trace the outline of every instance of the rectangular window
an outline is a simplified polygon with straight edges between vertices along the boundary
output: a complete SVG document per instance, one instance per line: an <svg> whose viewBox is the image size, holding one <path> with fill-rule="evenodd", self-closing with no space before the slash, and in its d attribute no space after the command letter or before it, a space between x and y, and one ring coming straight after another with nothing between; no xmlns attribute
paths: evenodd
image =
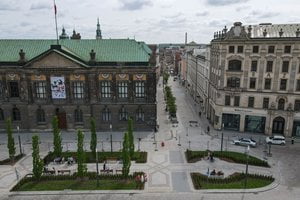
<svg viewBox="0 0 300 200"><path fill-rule="evenodd" d="M255 60L254 59L251 63L251 70L252 72L256 72L257 70L257 66L258 62Z"/></svg>
<svg viewBox="0 0 300 200"><path fill-rule="evenodd" d="M300 100L295 100L294 111L300 111Z"/></svg>
<svg viewBox="0 0 300 200"><path fill-rule="evenodd" d="M273 61L267 61L266 72L272 72L273 66Z"/></svg>
<svg viewBox="0 0 300 200"><path fill-rule="evenodd" d="M282 72L287 73L289 69L289 61L283 61L282 66Z"/></svg>
<svg viewBox="0 0 300 200"><path fill-rule="evenodd" d="M46 97L46 82L42 81L40 82L35 82L35 88L36 98L41 99L45 99Z"/></svg>
<svg viewBox="0 0 300 200"><path fill-rule="evenodd" d="M106 110L105 108L102 112L102 121L109 122L107 121L111 121L111 115L110 110L106 108Z"/></svg>
<svg viewBox="0 0 300 200"><path fill-rule="evenodd" d="M269 107L269 98L263 98L263 109L268 109Z"/></svg>
<svg viewBox="0 0 300 200"><path fill-rule="evenodd" d="M0 80L0 99L4 97L4 91L3 93L4 89L3 88L3 84Z"/></svg>
<svg viewBox="0 0 300 200"><path fill-rule="evenodd" d="M250 78L250 89L255 89L256 87L256 78Z"/></svg>
<svg viewBox="0 0 300 200"><path fill-rule="evenodd" d="M270 78L266 78L265 80L265 84L264 89L269 90L271 89L271 79Z"/></svg>
<svg viewBox="0 0 300 200"><path fill-rule="evenodd" d="M121 98L127 98L128 96L128 83L124 81L120 81L119 83L118 81L118 97Z"/></svg>
<svg viewBox="0 0 300 200"><path fill-rule="evenodd" d="M239 106L240 104L240 96L235 96L234 99L234 106Z"/></svg>
<svg viewBox="0 0 300 200"><path fill-rule="evenodd" d="M268 46L268 53L274 53L275 51L275 46Z"/></svg>
<svg viewBox="0 0 300 200"><path fill-rule="evenodd" d="M74 99L83 99L84 97L84 86L83 82L73 82L73 91Z"/></svg>
<svg viewBox="0 0 300 200"><path fill-rule="evenodd" d="M100 82L101 94L101 98L111 98L111 82L109 81L102 81Z"/></svg>
<svg viewBox="0 0 300 200"><path fill-rule="evenodd" d="M225 98L225 106L230 106L231 101L230 103L230 101L231 99L229 95L226 95Z"/></svg>
<svg viewBox="0 0 300 200"><path fill-rule="evenodd" d="M135 81L135 94L136 98L144 98L145 96L145 82L141 81L137 81L136 83Z"/></svg>
<svg viewBox="0 0 300 200"><path fill-rule="evenodd" d="M234 53L234 46L229 46L229 53Z"/></svg>
<svg viewBox="0 0 300 200"><path fill-rule="evenodd" d="M254 97L248 97L248 106L249 108L253 108L254 106Z"/></svg>
<svg viewBox="0 0 300 200"><path fill-rule="evenodd" d="M286 90L287 84L287 79L281 79L280 84L280 90Z"/></svg>
<svg viewBox="0 0 300 200"><path fill-rule="evenodd" d="M238 53L243 53L243 46L238 46Z"/></svg>
<svg viewBox="0 0 300 200"><path fill-rule="evenodd" d="M298 79L296 83L296 91L300 91L300 80Z"/></svg>
<svg viewBox="0 0 300 200"><path fill-rule="evenodd" d="M10 97L14 98L15 97L19 97L19 91L18 82L14 81L13 82L9 82Z"/></svg>
<svg viewBox="0 0 300 200"><path fill-rule="evenodd" d="M253 46L253 51L251 52L255 53L259 53L259 46Z"/></svg>
<svg viewBox="0 0 300 200"><path fill-rule="evenodd" d="M285 46L284 49L284 53L291 53L291 46L287 45L289 46Z"/></svg>

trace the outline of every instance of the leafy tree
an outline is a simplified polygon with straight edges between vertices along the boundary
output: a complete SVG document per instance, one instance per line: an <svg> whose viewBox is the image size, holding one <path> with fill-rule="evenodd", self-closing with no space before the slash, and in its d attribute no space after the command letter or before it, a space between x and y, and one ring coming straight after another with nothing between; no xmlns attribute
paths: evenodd
<svg viewBox="0 0 300 200"><path fill-rule="evenodd" d="M11 162L13 163L14 161L16 150L15 145L14 138L12 134L12 129L11 120L9 117L6 121L6 125L7 137L8 141L7 146L9 153L9 157Z"/></svg>
<svg viewBox="0 0 300 200"><path fill-rule="evenodd" d="M52 120L53 134L53 140L54 150L54 154L56 157L60 157L62 153L62 141L60 133L60 130L58 126L58 120L57 116L54 116Z"/></svg>
<svg viewBox="0 0 300 200"><path fill-rule="evenodd" d="M135 148L134 143L133 128L133 120L130 118L129 117L128 124L128 133L129 145L129 149L130 157L132 158L134 156L134 152Z"/></svg>
<svg viewBox="0 0 300 200"><path fill-rule="evenodd" d="M84 135L81 130L78 130L77 135L78 140L77 149L77 164L78 176L80 177L84 177L87 171L87 168L85 162L85 158L84 145Z"/></svg>
<svg viewBox="0 0 300 200"><path fill-rule="evenodd" d="M39 151L39 137L35 135L35 136L32 137L32 145L33 153L32 151L33 165L33 175L35 179L39 180L41 178L43 171L44 164L42 159L40 158Z"/></svg>
<svg viewBox="0 0 300 200"><path fill-rule="evenodd" d="M124 135L123 145L122 154L123 161L122 174L126 177L128 177L129 171L130 171L131 161L129 147L129 137L127 131Z"/></svg>
<svg viewBox="0 0 300 200"><path fill-rule="evenodd" d="M91 138L90 145L90 149L92 153L94 156L94 157L96 156L97 140L96 129L95 122L94 118L91 118L90 122Z"/></svg>

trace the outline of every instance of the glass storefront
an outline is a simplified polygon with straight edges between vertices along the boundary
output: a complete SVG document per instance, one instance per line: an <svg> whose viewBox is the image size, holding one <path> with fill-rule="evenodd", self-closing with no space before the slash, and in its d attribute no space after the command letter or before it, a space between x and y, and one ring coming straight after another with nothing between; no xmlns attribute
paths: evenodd
<svg viewBox="0 0 300 200"><path fill-rule="evenodd" d="M239 131L240 121L240 115L238 114L223 114L222 117L222 122L224 125L224 130L232 130Z"/></svg>
<svg viewBox="0 0 300 200"><path fill-rule="evenodd" d="M246 115L245 120L245 132L251 132L260 133L264 133L265 131L265 127L266 117L256 116Z"/></svg>
<svg viewBox="0 0 300 200"><path fill-rule="evenodd" d="M293 129L292 136L299 137L300 137L300 121L294 121L293 125Z"/></svg>

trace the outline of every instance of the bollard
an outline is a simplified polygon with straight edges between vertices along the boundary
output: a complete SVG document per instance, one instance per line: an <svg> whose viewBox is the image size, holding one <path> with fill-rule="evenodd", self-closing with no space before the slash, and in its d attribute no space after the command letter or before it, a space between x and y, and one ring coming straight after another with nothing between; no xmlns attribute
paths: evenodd
<svg viewBox="0 0 300 200"><path fill-rule="evenodd" d="M291 144L294 144L294 138L291 139Z"/></svg>

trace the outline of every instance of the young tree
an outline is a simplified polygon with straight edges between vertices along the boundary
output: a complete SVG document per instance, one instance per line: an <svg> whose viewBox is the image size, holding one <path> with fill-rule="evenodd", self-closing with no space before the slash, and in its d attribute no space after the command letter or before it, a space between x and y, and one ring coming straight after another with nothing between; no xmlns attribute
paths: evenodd
<svg viewBox="0 0 300 200"><path fill-rule="evenodd" d="M124 135L123 146L122 152L123 162L122 172L123 176L128 177L129 171L130 171L131 161L129 149L129 137L127 131Z"/></svg>
<svg viewBox="0 0 300 200"><path fill-rule="evenodd" d="M96 129L95 122L94 118L91 118L90 121L91 138L90 145L90 149L92 153L94 156L94 157L96 156L97 140Z"/></svg>
<svg viewBox="0 0 300 200"><path fill-rule="evenodd" d="M60 133L60 130L58 126L58 120L57 116L54 116L52 120L53 134L53 140L54 150L54 154L56 157L60 157L62 153L62 141Z"/></svg>
<svg viewBox="0 0 300 200"><path fill-rule="evenodd" d="M129 147L130 157L132 158L134 155L134 150L135 148L134 143L133 128L133 122L131 118L129 118L128 123L128 131Z"/></svg>
<svg viewBox="0 0 300 200"><path fill-rule="evenodd" d="M85 159L84 144L84 135L81 130L78 130L77 135L78 140L77 149L77 161L78 167L77 165L78 175L80 177L84 177L87 171L87 168L85 163Z"/></svg>
<svg viewBox="0 0 300 200"><path fill-rule="evenodd" d="M10 161L13 163L14 162L15 152L16 154L15 150L16 151L15 145L14 138L12 134L12 129L11 120L9 117L6 121L6 125L7 137L8 140L7 145L7 149L8 147Z"/></svg>
<svg viewBox="0 0 300 200"><path fill-rule="evenodd" d="M39 180L42 175L43 171L44 164L42 159L40 159L39 150L39 137L35 135L35 136L32 137L32 145L33 153L32 151L33 165L33 175L35 179Z"/></svg>

